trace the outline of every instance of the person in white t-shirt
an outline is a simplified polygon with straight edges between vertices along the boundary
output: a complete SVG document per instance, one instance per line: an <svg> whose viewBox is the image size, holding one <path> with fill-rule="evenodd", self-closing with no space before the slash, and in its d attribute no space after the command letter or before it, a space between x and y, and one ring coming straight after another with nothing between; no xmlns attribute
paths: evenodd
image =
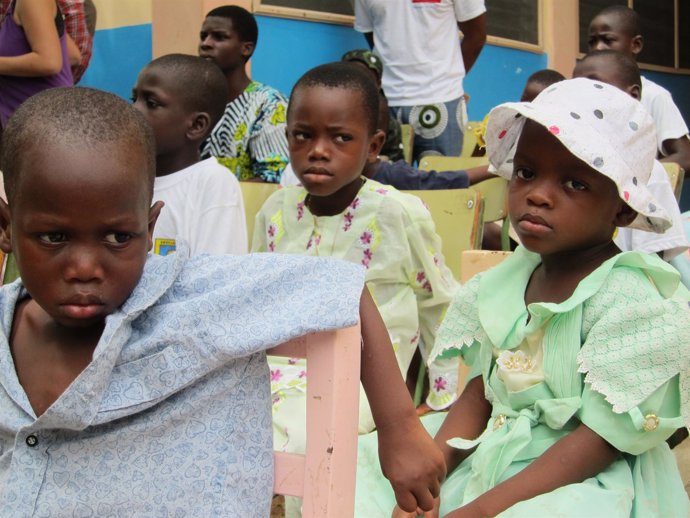
<svg viewBox="0 0 690 518"><path fill-rule="evenodd" d="M676 162L687 171L690 171L690 141L688 137L688 128L671 95L667 90L642 76L641 91L641 101L656 123L659 158L663 161ZM636 59L643 47L643 38L641 34L639 16L634 10L622 5L614 5L601 10L590 22L588 43L590 51L608 49L620 51Z"/></svg>
<svg viewBox="0 0 690 518"><path fill-rule="evenodd" d="M204 253L215 254L244 254L249 250L244 209L238 178L213 157L200 161L199 146L224 113L227 95L227 85L225 77L217 65L200 57L177 54L171 54L154 60L142 70L133 89L133 105L147 118L153 129L156 141L156 177L154 185L154 200L161 200L165 203L154 230L154 252L162 256L175 251L179 240L187 241L192 256Z"/></svg>
<svg viewBox="0 0 690 518"><path fill-rule="evenodd" d="M415 133L413 157L416 161L426 154L459 155L462 147L462 132L467 120L463 84L463 79L475 62L486 40L486 9L483 0L355 0L355 29L364 34L369 44L380 55L384 66L382 80L384 92L388 100L392 115L402 123L412 125ZM459 36L458 29L462 32L462 41Z"/></svg>
<svg viewBox="0 0 690 518"><path fill-rule="evenodd" d="M655 159L647 187L659 204L663 207L673 224L664 233L657 233L625 227L619 228L613 242L623 251L635 251L659 254L664 260L669 261L688 249L689 244L684 228L679 208L668 175L660 162ZM641 82L639 69L634 59L628 55L619 51L607 49L591 52L578 63L573 72L573 77L583 77L608 83L624 91L636 99L640 100Z"/></svg>

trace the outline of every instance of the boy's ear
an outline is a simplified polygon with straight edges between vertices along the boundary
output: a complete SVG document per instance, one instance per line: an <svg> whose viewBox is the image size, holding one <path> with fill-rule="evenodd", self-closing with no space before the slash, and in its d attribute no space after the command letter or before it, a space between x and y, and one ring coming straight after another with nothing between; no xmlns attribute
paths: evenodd
<svg viewBox="0 0 690 518"><path fill-rule="evenodd" d="M209 114L205 112L196 112L191 116L189 125L186 133L187 138L193 141L202 141L210 130L211 118Z"/></svg>
<svg viewBox="0 0 690 518"><path fill-rule="evenodd" d="M255 44L251 42L247 41L243 41L245 42L241 42L241 46L240 50L241 54L245 59L245 60L249 60L253 54L253 53L255 49Z"/></svg>
<svg viewBox="0 0 690 518"><path fill-rule="evenodd" d="M637 35L632 38L631 43L631 47L630 49L632 53L636 56L642 51L644 43L643 40L643 36L641 35Z"/></svg>
<svg viewBox="0 0 690 518"><path fill-rule="evenodd" d="M385 142L386 136L382 129L377 129L370 139L369 148L367 158L368 162L375 162Z"/></svg>
<svg viewBox="0 0 690 518"><path fill-rule="evenodd" d="M153 234L156 222L164 205L164 201L156 201L151 207L149 211L148 232L148 252L153 248Z"/></svg>
<svg viewBox="0 0 690 518"><path fill-rule="evenodd" d="M8 204L0 197L0 248L5 254L12 252L11 239L11 213Z"/></svg>
<svg viewBox="0 0 690 518"><path fill-rule="evenodd" d="M639 85L632 85L626 88L626 92L630 95L635 99L639 101L641 98L641 86Z"/></svg>
<svg viewBox="0 0 690 518"><path fill-rule="evenodd" d="M616 227L626 227L632 223L636 218L638 213L628 205L625 203L621 202L621 207L619 211L615 217L614 223Z"/></svg>

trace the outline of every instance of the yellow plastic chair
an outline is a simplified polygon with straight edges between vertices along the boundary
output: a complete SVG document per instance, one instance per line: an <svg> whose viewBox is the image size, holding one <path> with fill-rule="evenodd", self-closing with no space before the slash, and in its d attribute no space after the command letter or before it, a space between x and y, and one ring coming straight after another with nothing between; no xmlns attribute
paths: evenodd
<svg viewBox="0 0 690 518"><path fill-rule="evenodd" d="M484 222L495 222L502 221L501 228L501 249L505 251L510 251L510 237L509 235L510 225L508 217L508 182L505 178L497 176L474 184L471 188L480 192L484 204L483 213L483 218Z"/></svg>
<svg viewBox="0 0 690 518"><path fill-rule="evenodd" d="M309 368L309 381L307 385L306 438L306 450L304 455L279 452L274 452L274 493L303 498L302 518L351 518L354 513L354 504L358 430L361 344L360 324L352 327L310 334L290 341L267 352L272 355L306 358Z"/></svg>
<svg viewBox="0 0 690 518"><path fill-rule="evenodd" d="M482 121L469 121L463 131L463 145L460 157L474 157L478 142L477 136L474 129L482 125Z"/></svg>
<svg viewBox="0 0 690 518"><path fill-rule="evenodd" d="M8 284L19 278L19 273L14 255L12 253L6 254L2 253L2 263L3 267L2 280L1 284L4 285Z"/></svg>
<svg viewBox="0 0 690 518"><path fill-rule="evenodd" d="M464 170L475 167L486 165L488 165L488 157L475 157L467 156L453 157L445 156L431 155L420 158L419 165L419 169L425 171L433 170L438 171Z"/></svg>
<svg viewBox="0 0 690 518"><path fill-rule="evenodd" d="M414 128L409 124L401 124L401 138L403 149L403 156L405 163L412 164L414 141Z"/></svg>
<svg viewBox="0 0 690 518"><path fill-rule="evenodd" d="M267 199L272 194L280 188L280 184L257 182L245 182L240 182L243 199L247 230L247 235L250 247L253 236L255 221L256 216Z"/></svg>
<svg viewBox="0 0 690 518"><path fill-rule="evenodd" d="M661 162L668 175L675 196L678 202L680 200L685 172L683 168L680 167L680 165L674 162Z"/></svg>
<svg viewBox="0 0 690 518"><path fill-rule="evenodd" d="M481 241L481 231L483 223L481 196L479 192L471 189L449 189L447 190L412 190L403 192L415 195L423 201L430 211L436 230L442 241L442 251L447 265L457 280L461 278L461 254L463 250L479 248Z"/></svg>

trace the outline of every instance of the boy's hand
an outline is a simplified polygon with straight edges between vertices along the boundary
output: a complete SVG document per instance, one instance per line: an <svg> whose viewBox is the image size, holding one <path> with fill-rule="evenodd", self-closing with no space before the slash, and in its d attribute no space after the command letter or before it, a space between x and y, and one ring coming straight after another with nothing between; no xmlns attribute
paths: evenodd
<svg viewBox="0 0 690 518"><path fill-rule="evenodd" d="M446 474L446 467L442 453L416 417L396 423L391 423L378 429L379 455L382 471L391 484L398 504L401 510L411 513L419 509L423 511L431 511L440 491L440 485Z"/></svg>

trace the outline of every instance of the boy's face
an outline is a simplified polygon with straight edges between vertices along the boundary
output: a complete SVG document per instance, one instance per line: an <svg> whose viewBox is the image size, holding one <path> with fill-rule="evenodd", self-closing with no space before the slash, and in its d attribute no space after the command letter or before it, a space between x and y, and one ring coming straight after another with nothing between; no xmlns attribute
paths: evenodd
<svg viewBox="0 0 690 518"><path fill-rule="evenodd" d="M298 178L307 191L316 196L328 196L336 193L359 178L367 161L375 161L383 141L383 134L378 130L373 136L369 133L367 119L361 93L343 88L328 88L320 86L300 87L292 96L288 113L287 127L290 162Z"/></svg>
<svg viewBox="0 0 690 518"><path fill-rule="evenodd" d="M200 41L198 51L200 57L214 61L221 69L225 73L244 67L246 62L251 56L254 50L254 43L242 41L238 33L234 30L232 20L224 17L209 16L203 21L200 33Z"/></svg>
<svg viewBox="0 0 690 518"><path fill-rule="evenodd" d="M550 132L540 125L531 121L527 121L520 137L513 163L514 173L509 185L509 209L511 222L526 248L543 256L567 253L587 252L611 241L615 227L628 225L632 221L624 218L633 213L621 200L613 181L590 167L573 155Z"/></svg>
<svg viewBox="0 0 690 518"><path fill-rule="evenodd" d="M631 35L626 31L621 19L614 14L597 15L591 22L589 26L589 30L588 45L589 51L600 50L617 50L633 57L636 57L642 49L642 44L643 40L641 35Z"/></svg>
<svg viewBox="0 0 690 518"><path fill-rule="evenodd" d="M142 70L132 91L133 106L146 117L152 127L156 142L156 153L159 157L177 151L187 143L186 134L193 124L195 113L186 109L180 95L175 91L175 80L170 71L157 67L147 66Z"/></svg>
<svg viewBox="0 0 690 518"><path fill-rule="evenodd" d="M640 96L640 85L629 85L624 79L618 68L614 59L603 56L590 56L578 63L573 71L573 78L582 77L607 83L618 88L639 100Z"/></svg>
<svg viewBox="0 0 690 518"><path fill-rule="evenodd" d="M0 205L3 226L0 243L4 251L14 253L23 282L32 299L50 320L61 326L85 328L102 325L105 318L123 304L139 281L151 242L152 231L162 203L149 207L150 189L146 180L148 164L145 155L136 146L120 144L102 144L88 149L56 143L46 143L33 147L34 159L25 161L24 170L19 172L11 209L2 201Z"/></svg>

